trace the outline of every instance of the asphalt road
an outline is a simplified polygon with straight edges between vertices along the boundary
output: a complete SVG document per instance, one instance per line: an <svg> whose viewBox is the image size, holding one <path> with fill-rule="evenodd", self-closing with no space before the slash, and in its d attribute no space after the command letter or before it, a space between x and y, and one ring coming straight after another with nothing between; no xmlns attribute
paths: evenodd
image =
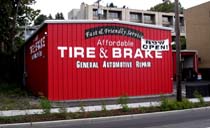
<svg viewBox="0 0 210 128"><path fill-rule="evenodd" d="M38 123L32 124L32 126L28 125L22 125L16 126L18 125L10 126L9 128L210 128L210 108L207 108L203 109L197 109L189 110L169 112L159 113L143 114L141 115L127 116L108 118L103 118L79 120L70 121L58 122ZM7 128L9 127L1 127L0 125L0 128Z"/></svg>

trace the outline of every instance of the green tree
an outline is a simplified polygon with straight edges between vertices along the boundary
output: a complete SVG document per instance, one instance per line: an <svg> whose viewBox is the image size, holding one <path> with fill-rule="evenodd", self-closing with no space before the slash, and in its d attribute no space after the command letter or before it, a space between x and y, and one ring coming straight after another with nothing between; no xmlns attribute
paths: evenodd
<svg viewBox="0 0 210 128"><path fill-rule="evenodd" d="M48 17L46 15L42 14L38 16L34 21L34 25L39 25L43 23L44 21L48 19Z"/></svg>
<svg viewBox="0 0 210 128"><path fill-rule="evenodd" d="M186 49L186 39L183 35L181 38L180 36L181 48L182 49Z"/></svg>
<svg viewBox="0 0 210 128"><path fill-rule="evenodd" d="M51 20L53 19L52 15L50 14L49 13L48 19Z"/></svg>
<svg viewBox="0 0 210 128"><path fill-rule="evenodd" d="M163 3L158 4L153 7L150 8L150 11L165 12L174 12L175 10L175 3L170 1L171 0L163 0ZM181 3L179 3L180 11L181 14L183 14L183 12L184 8L182 7Z"/></svg>
<svg viewBox="0 0 210 128"><path fill-rule="evenodd" d="M114 5L115 4L111 3L110 2L109 7L114 7Z"/></svg>
<svg viewBox="0 0 210 128"><path fill-rule="evenodd" d="M0 81L1 82L5 83L6 82L10 83L13 82L17 83L17 76L19 75L17 72L17 66L16 61L14 56L19 47L21 47L21 46L24 42L23 36L20 36L23 34L24 28L23 26L31 24L32 22L39 13L40 12L39 10L35 10L30 7L30 5L35 4L36 0L0 0L0 61L5 63L0 63L1 65L0 72L1 70Z"/></svg>
<svg viewBox="0 0 210 128"><path fill-rule="evenodd" d="M63 13L56 13L55 18L55 19L59 19L60 20L64 19Z"/></svg>
<svg viewBox="0 0 210 128"><path fill-rule="evenodd" d="M20 27L23 26L31 24L31 23L39 13L41 11L39 10L35 10L30 7L30 5L35 4L36 1L34 0L0 0L0 17L1 15L0 22L0 43L2 48L1 49L1 53L11 54L15 52L17 49L16 44L19 43L20 39L19 32L20 34Z"/></svg>
<svg viewBox="0 0 210 128"><path fill-rule="evenodd" d="M60 13L60 19L64 19L63 13Z"/></svg>
<svg viewBox="0 0 210 128"><path fill-rule="evenodd" d="M183 49L181 50L186 49L186 38L183 36L180 37L181 49ZM173 50L177 49L176 48L176 44L173 44L172 47ZM175 41L175 38L172 40Z"/></svg>

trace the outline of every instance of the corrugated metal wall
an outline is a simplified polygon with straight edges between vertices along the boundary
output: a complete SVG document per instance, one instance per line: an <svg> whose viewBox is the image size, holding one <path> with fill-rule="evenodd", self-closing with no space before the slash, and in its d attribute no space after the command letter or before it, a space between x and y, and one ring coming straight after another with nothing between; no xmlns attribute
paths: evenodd
<svg viewBox="0 0 210 128"><path fill-rule="evenodd" d="M47 56L48 58L47 51L47 37L46 33L47 31L47 27L45 26L39 30L37 35L35 35L26 43L25 50L25 77L27 88L28 88L33 91L33 93L46 96L47 98L48 94L48 63Z"/></svg>
<svg viewBox="0 0 210 128"><path fill-rule="evenodd" d="M107 55L110 58L99 58L100 50L97 45L98 40L108 39L114 41L123 40L134 42L134 46L126 47L126 48L130 48L134 51L139 48L141 43L139 39L132 38L127 36L111 35L107 35L92 37L94 38L85 39L85 30L91 28L99 26L119 26L134 29L143 33L145 39L158 40L169 39L171 43L171 32L168 30L164 30L152 28L131 25L112 23L114 24L108 23L101 24L93 23L53 23L48 25L48 86L48 96L50 100L76 100L81 99L104 98L117 97L123 95L134 96L138 96L171 93L172 91L172 55L171 50L162 52L162 59L148 58L139 59L129 58L111 58L112 54L110 51ZM60 51L56 48L59 46L64 46L71 47L78 46L86 48L87 47L96 47L96 59L92 58L69 58L67 49L64 53L65 53L64 58L61 58ZM100 68L104 61L115 61L132 62L132 68ZM76 61L95 62L99 62L99 69L89 68L76 68ZM136 61L147 62L151 62L152 66L148 68L135 68ZM114 47L111 46L101 46L109 51ZM124 48L126 46L121 46L118 48Z"/></svg>

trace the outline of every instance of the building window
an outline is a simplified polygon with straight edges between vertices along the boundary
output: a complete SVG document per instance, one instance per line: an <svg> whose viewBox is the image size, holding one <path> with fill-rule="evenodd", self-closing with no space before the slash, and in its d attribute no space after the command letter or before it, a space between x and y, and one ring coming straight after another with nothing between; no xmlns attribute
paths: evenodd
<svg viewBox="0 0 210 128"><path fill-rule="evenodd" d="M93 9L93 16L96 17L98 16L98 12L97 9Z"/></svg>
<svg viewBox="0 0 210 128"><path fill-rule="evenodd" d="M152 20L151 17L152 16L146 15L144 17L145 22L146 21L151 21Z"/></svg>
<svg viewBox="0 0 210 128"><path fill-rule="evenodd" d="M142 21L142 17L141 19L142 15L141 13L130 13L130 20L136 22L141 22Z"/></svg>
<svg viewBox="0 0 210 128"><path fill-rule="evenodd" d="M109 18L112 19L121 19L121 12L117 11L109 11Z"/></svg>
<svg viewBox="0 0 210 128"><path fill-rule="evenodd" d="M151 24L155 24L155 15L151 14L144 14L144 23Z"/></svg>
<svg viewBox="0 0 210 128"><path fill-rule="evenodd" d="M162 25L166 27L173 27L173 16L162 16Z"/></svg>
<svg viewBox="0 0 210 128"><path fill-rule="evenodd" d="M180 17L180 26L184 26L184 17Z"/></svg>
<svg viewBox="0 0 210 128"><path fill-rule="evenodd" d="M169 18L167 17L163 17L162 20L162 22L167 23L169 23Z"/></svg>

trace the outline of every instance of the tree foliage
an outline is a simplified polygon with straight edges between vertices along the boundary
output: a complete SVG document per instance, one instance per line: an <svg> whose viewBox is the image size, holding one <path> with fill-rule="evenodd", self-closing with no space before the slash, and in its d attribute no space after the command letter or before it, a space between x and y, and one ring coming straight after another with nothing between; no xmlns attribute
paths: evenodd
<svg viewBox="0 0 210 128"><path fill-rule="evenodd" d="M48 19L48 17L46 15L42 14L38 16L34 21L34 25L39 25L43 23L44 21Z"/></svg>
<svg viewBox="0 0 210 128"><path fill-rule="evenodd" d="M186 38L183 36L181 36L180 39L181 48L182 50L186 49ZM173 46L172 44L172 49L175 50L176 48L176 44L174 44ZM174 41L176 40L174 39L173 39Z"/></svg>
<svg viewBox="0 0 210 128"><path fill-rule="evenodd" d="M22 26L29 25L35 18L38 14L39 14L40 10L34 10L34 9L30 7L30 5L35 4L36 1L34 0L0 0L0 17L1 15L0 24L0 40L1 52L3 52L9 54L10 54L17 50L16 44L18 43L20 37L19 33L20 33L19 28Z"/></svg>
<svg viewBox="0 0 210 128"><path fill-rule="evenodd" d="M38 25L42 24L45 20L53 20L53 18L51 14L49 16L43 15L45 14L40 14L34 21L34 25Z"/></svg>
<svg viewBox="0 0 210 128"><path fill-rule="evenodd" d="M50 14L49 13L48 19L51 20L53 19L52 15Z"/></svg>
<svg viewBox="0 0 210 128"><path fill-rule="evenodd" d="M64 19L63 13L58 13L60 12L56 13L55 18L56 19L60 20Z"/></svg>
<svg viewBox="0 0 210 128"><path fill-rule="evenodd" d="M162 3L158 4L153 7L150 8L150 11L164 12L168 12L166 13L171 12L175 12L175 2L171 2L170 0L166 0ZM181 3L179 3L180 11L181 14L183 14L183 12L184 8L182 7Z"/></svg>
<svg viewBox="0 0 210 128"><path fill-rule="evenodd" d="M112 1L109 5L108 2L106 6L112 8L117 8L116 4L115 6L113 2ZM124 4L124 6L125 6L125 5Z"/></svg>

